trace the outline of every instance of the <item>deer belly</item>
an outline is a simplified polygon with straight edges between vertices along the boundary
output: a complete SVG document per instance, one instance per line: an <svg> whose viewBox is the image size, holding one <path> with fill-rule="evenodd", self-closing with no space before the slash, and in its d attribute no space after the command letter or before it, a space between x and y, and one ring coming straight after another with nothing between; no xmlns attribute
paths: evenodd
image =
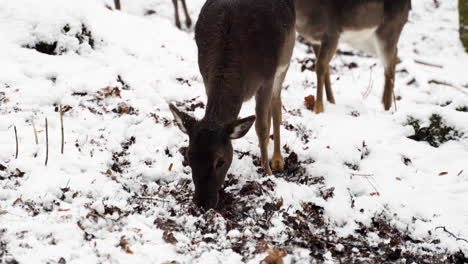
<svg viewBox="0 0 468 264"><path fill-rule="evenodd" d="M376 48L377 40L376 33L377 27L370 28L359 30L350 30L352 29L346 30L346 29L341 33L340 38L340 42L342 42L350 45L353 47L369 53L377 55L377 46Z"/></svg>

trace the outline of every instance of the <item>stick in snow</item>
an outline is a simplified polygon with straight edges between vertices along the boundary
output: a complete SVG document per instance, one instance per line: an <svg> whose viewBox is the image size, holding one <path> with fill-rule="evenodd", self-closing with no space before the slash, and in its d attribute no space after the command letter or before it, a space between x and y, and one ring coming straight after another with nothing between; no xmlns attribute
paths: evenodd
<svg viewBox="0 0 468 264"><path fill-rule="evenodd" d="M16 142L16 148L15 159L19 158L18 157L18 153L19 149L18 142L17 129L15 125L14 127L15 136Z"/></svg>
<svg viewBox="0 0 468 264"><path fill-rule="evenodd" d="M46 136L46 153L45 166L47 166L48 160L49 147L48 140L48 123L47 118L45 118L45 122Z"/></svg>
<svg viewBox="0 0 468 264"><path fill-rule="evenodd" d="M62 106L60 103L59 108L60 114L61 130L61 154L65 153L64 152L64 132L63 117L63 113Z"/></svg>
<svg viewBox="0 0 468 264"><path fill-rule="evenodd" d="M37 131L36 129L34 120L32 120L32 124L33 130L34 131L35 141L36 145L38 145L38 140Z"/></svg>

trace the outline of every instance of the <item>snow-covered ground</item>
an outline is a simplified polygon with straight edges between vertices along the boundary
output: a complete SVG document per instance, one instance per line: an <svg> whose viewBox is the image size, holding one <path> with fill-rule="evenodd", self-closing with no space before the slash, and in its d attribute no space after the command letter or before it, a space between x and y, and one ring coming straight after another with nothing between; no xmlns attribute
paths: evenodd
<svg viewBox="0 0 468 264"><path fill-rule="evenodd" d="M184 167L181 148L188 144L188 139L173 123L166 102L176 102L200 119L203 115L204 88L197 64L197 52L192 29L179 30L174 26L171 0L122 0L122 12L109 10L113 1L87 0L0 0L0 263L146 263L176 261L183 263L257 263L266 256L265 247L286 249L286 263L342 263L341 259L375 263L385 247L388 261L421 263L407 255L424 256L431 264L430 255L448 263L462 263L468 255L468 60L458 39L457 0L416 0L400 42L396 84L397 108L385 113L380 102L383 86L383 70L376 60L342 45L333 62L332 80L337 105L327 105L325 114L316 115L304 107L304 97L315 93L315 73L302 68L313 65L307 46L297 41L290 69L284 85L282 141L287 162L286 172L268 178L257 172L259 151L254 128L243 138L234 142L235 156L223 195L223 208L202 213L191 205L192 186L189 167ZM418 120L421 127L428 127L433 116L442 118L443 126L453 129L444 137L453 139L439 145L438 138L433 144L408 138L416 133L407 120ZM65 152L60 154L60 103L64 110ZM194 22L204 0L188 0L188 5ZM241 109L242 118L253 113L254 104L251 100ZM45 117L48 121L49 153L46 167ZM15 158L15 125L19 142L18 158ZM32 121L37 129L39 145L35 143ZM363 251L365 243L371 255Z"/></svg>

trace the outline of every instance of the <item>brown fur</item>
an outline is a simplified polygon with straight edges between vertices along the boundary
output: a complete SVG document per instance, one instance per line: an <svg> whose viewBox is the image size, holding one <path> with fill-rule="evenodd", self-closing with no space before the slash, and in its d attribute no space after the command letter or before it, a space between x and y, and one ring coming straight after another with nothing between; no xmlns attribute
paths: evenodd
<svg viewBox="0 0 468 264"><path fill-rule="evenodd" d="M296 29L302 36L313 43L317 59L317 102L315 106L315 113L324 112L323 99L323 86L325 86L328 101L335 104L330 81L329 63L335 52L343 32L356 31L372 28L376 28L375 33L379 47L374 47L385 63L385 86L382 100L385 109L389 110L392 104L392 98L394 85L395 67L397 56L397 44L402 30L407 20L411 4L411 0L295 0L297 17L296 22Z"/></svg>
<svg viewBox="0 0 468 264"><path fill-rule="evenodd" d="M202 9L195 30L195 37L198 48L198 60L208 99L204 118L198 121L170 106L180 128L189 135L190 141L188 151L189 164L192 168L192 175L195 185L195 203L207 208L216 206L218 199L218 192L231 163L233 152L231 141L245 135L254 121L259 141L265 173L271 174L267 150L271 119L273 119L275 150L273 157L273 168L279 170L283 169L284 163L280 147L281 99L281 87L291 58L295 37L295 14L293 0L274 1L270 0L208 0ZM256 120L254 116L237 120L242 104L254 96L256 100Z"/></svg>

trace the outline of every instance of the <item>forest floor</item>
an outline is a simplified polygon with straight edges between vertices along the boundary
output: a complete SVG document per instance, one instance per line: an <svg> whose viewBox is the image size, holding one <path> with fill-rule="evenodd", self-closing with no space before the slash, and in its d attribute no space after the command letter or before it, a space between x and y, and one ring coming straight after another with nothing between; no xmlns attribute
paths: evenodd
<svg viewBox="0 0 468 264"><path fill-rule="evenodd" d="M326 104L325 113L317 115L305 107L304 98L315 93L315 56L307 44L297 41L290 68L283 87L283 115L282 140L286 171L265 177L259 166L259 151L254 128L242 139L234 141L234 159L226 180L218 210L203 211L192 205L193 186L189 167L184 165L184 151L189 139L174 125L167 103L171 102L198 118L203 117L206 98L198 67L193 28L180 30L174 27L172 1L122 0L122 11L109 10L112 1L14 0L0 3L0 263L258 263L269 254L283 254L285 263L468 263L468 58L458 38L457 1L413 0L413 9L400 41L395 93L397 106L387 112L382 108L383 70L377 59L341 44L331 64L336 105ZM194 22L204 0L187 1ZM63 155L61 150L60 104L63 112L65 142ZM244 104L241 118L255 113L252 100ZM48 122L48 148L46 144L45 118ZM16 159L15 128L19 146ZM39 134L37 145L33 125Z"/></svg>

